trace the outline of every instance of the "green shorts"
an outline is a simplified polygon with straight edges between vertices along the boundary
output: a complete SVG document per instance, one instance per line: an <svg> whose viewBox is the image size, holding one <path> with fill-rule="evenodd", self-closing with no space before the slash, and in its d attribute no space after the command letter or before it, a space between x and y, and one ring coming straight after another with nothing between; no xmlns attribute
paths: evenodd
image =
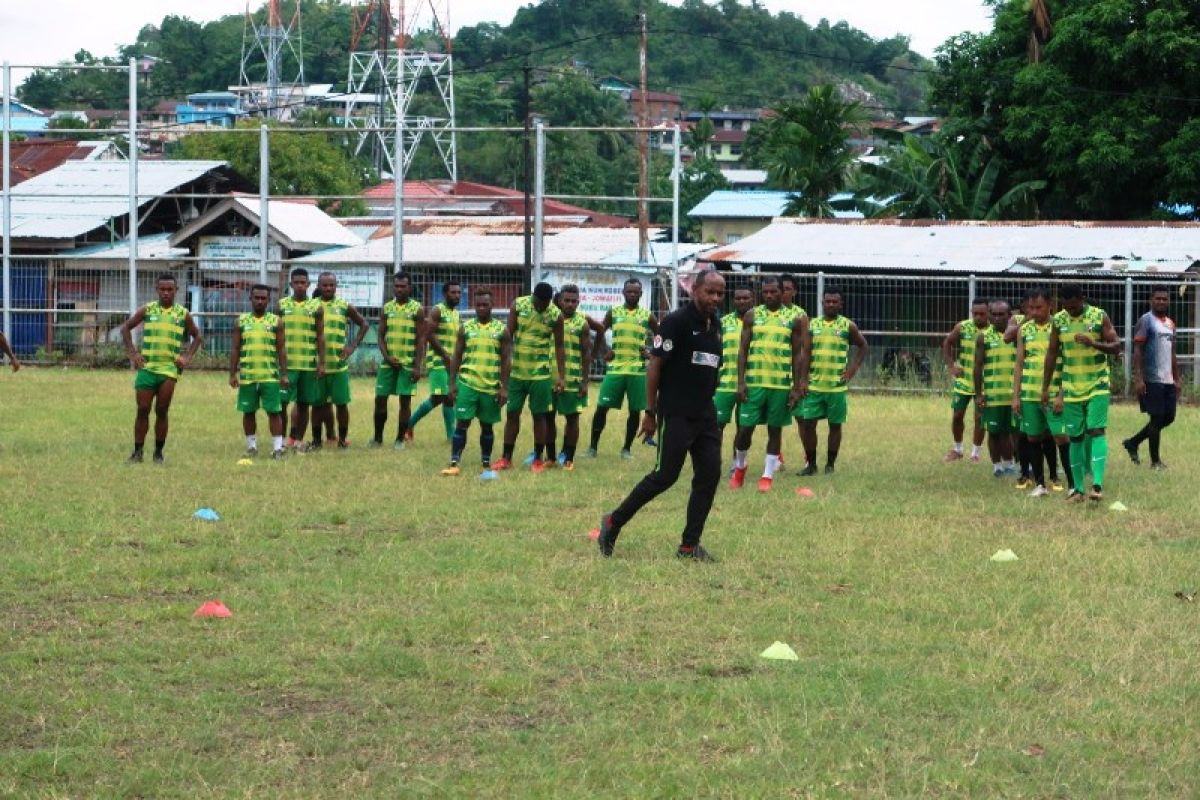
<svg viewBox="0 0 1200 800"><path fill-rule="evenodd" d="M1063 418L1065 433L1072 438L1082 437L1087 430L1107 429L1110 400L1110 395L1099 395L1082 402L1064 402Z"/></svg>
<svg viewBox="0 0 1200 800"><path fill-rule="evenodd" d="M510 378L508 384L508 392L507 411L511 414L518 414L523 410L527 397L531 413L537 415L549 413L554 406L553 389L553 381L549 377L536 379L524 379Z"/></svg>
<svg viewBox="0 0 1200 800"><path fill-rule="evenodd" d="M829 424L838 425L844 424L848 417L848 392L818 392L810 391L797 406L795 414L797 419L808 421L813 420L826 419Z"/></svg>
<svg viewBox="0 0 1200 800"><path fill-rule="evenodd" d="M990 434L1000 435L1014 432L1014 428L1012 409L1009 403L994 405L989 405L983 409L983 419L985 430Z"/></svg>
<svg viewBox="0 0 1200 800"><path fill-rule="evenodd" d="M790 389L748 388L745 402L741 403L738 410L738 426L743 427L753 427L764 424L768 426L781 428L790 425L791 413L788 405Z"/></svg>
<svg viewBox="0 0 1200 800"><path fill-rule="evenodd" d="M410 367L395 368L388 364L381 364L378 370L375 391L376 397L384 397L392 395L407 396L413 396L415 388L415 383L412 379L412 371Z"/></svg>
<svg viewBox="0 0 1200 800"><path fill-rule="evenodd" d="M328 373L319 381L319 394L320 400L316 405L327 405L331 403L335 405L348 405L351 401L350 379L347 371Z"/></svg>
<svg viewBox="0 0 1200 800"><path fill-rule="evenodd" d="M245 414L254 414L260 407L269 414L276 414L282 411L282 401L281 388L279 382L263 382L261 383L243 383L239 385L236 403L237 410Z"/></svg>
<svg viewBox="0 0 1200 800"><path fill-rule="evenodd" d="M1066 435L1065 404L1064 405L1064 413L1054 413L1052 404L1046 411L1047 423L1048 429L1051 435L1057 437Z"/></svg>
<svg viewBox="0 0 1200 800"><path fill-rule="evenodd" d="M736 392L722 391L718 391L714 397L714 403L717 415L717 420L719 425L727 425L733 417L733 413L737 404L737 397Z"/></svg>
<svg viewBox="0 0 1200 800"><path fill-rule="evenodd" d="M1018 422L1018 427L1021 433L1031 437L1039 437L1044 435L1049 431L1048 416L1046 410L1039 402L1025 400L1021 401L1021 409Z"/></svg>
<svg viewBox="0 0 1200 800"><path fill-rule="evenodd" d="M580 395L578 391L567 390L554 395L554 412L563 416L573 416L581 413L583 409L587 407L588 401L587 393Z"/></svg>
<svg viewBox="0 0 1200 800"><path fill-rule="evenodd" d="M952 410L956 413L964 412L971 404L974 398L973 395L955 393L952 395L951 402Z"/></svg>
<svg viewBox="0 0 1200 800"><path fill-rule="evenodd" d="M177 380L170 376L150 371L144 368L137 370L133 386L136 391L147 391L156 392L167 380Z"/></svg>
<svg viewBox="0 0 1200 800"><path fill-rule="evenodd" d="M606 374L600 388L598 402L599 407L608 409L621 408L623 403L627 398L630 412L643 411L646 407L646 379L644 374L634 375Z"/></svg>
<svg viewBox="0 0 1200 800"><path fill-rule="evenodd" d="M323 398L321 393L322 389L315 370L288 370L289 388L280 392L283 403L298 403L308 405L315 405L320 404Z"/></svg>
<svg viewBox="0 0 1200 800"><path fill-rule="evenodd" d="M449 373L445 367L431 369L428 374L430 389L430 396L439 397L449 396L450 390Z"/></svg>
<svg viewBox="0 0 1200 800"><path fill-rule="evenodd" d="M501 415L497 395L485 393L472 388L458 379L455 409L456 421L469 421L476 419L485 424L494 424L500 421Z"/></svg>

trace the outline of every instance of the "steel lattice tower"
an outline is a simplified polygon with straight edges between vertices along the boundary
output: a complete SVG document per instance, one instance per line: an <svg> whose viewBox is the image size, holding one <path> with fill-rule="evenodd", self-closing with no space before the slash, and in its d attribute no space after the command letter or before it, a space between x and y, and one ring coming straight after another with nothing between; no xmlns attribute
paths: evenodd
<svg viewBox="0 0 1200 800"><path fill-rule="evenodd" d="M415 152L426 135L431 139L451 180L457 180L457 164L452 49L449 28L449 0L368 0L354 5L345 118L345 126L360 129L354 153L359 154L367 147L375 156L376 164L401 177L406 176ZM439 52L412 48L414 34L430 29L443 49ZM413 99L420 93L429 94L436 116L411 114ZM402 165L395 165L397 131L402 135Z"/></svg>
<svg viewBox="0 0 1200 800"><path fill-rule="evenodd" d="M267 15L263 24L256 23L247 5L240 70L241 89L250 95L250 112L276 119L291 119L294 115L295 93L304 86L300 0L295 0L295 10L290 20L284 25L281 7L283 0L267 0L266 7ZM265 61L265 92L254 93L248 69ZM285 55L290 55L296 65L297 73L292 81L283 80L283 63Z"/></svg>

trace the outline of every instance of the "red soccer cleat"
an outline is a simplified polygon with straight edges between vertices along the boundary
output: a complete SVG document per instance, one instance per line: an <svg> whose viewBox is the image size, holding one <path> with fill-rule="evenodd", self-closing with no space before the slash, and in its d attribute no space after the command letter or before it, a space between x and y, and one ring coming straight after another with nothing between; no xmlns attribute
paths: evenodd
<svg viewBox="0 0 1200 800"><path fill-rule="evenodd" d="M746 473L746 467L734 469L729 485L731 489L740 489L743 487Z"/></svg>
<svg viewBox="0 0 1200 800"><path fill-rule="evenodd" d="M546 470L546 465L544 461L540 459L535 459L530 466L531 472L538 474L542 473Z"/></svg>
<svg viewBox="0 0 1200 800"><path fill-rule="evenodd" d="M773 484L773 479L764 476L760 478L757 484L757 490L761 493L766 493L771 491Z"/></svg>
<svg viewBox="0 0 1200 800"><path fill-rule="evenodd" d="M506 458L502 457L494 462L492 466L493 470L499 471L511 469L512 467L512 462Z"/></svg>

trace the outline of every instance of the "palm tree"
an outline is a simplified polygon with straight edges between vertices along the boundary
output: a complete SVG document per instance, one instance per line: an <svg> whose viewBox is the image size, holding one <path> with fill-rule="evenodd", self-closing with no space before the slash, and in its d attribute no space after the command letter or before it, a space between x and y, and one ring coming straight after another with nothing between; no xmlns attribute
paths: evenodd
<svg viewBox="0 0 1200 800"><path fill-rule="evenodd" d="M996 196L1002 172L1002 160L982 138L971 147L941 136L921 137L905 134L898 144L890 147L881 163L862 165L856 188L856 206L869 216L940 219L992 220L1036 216L1036 193L1047 186L1043 180L1024 181Z"/></svg>
<svg viewBox="0 0 1200 800"><path fill-rule="evenodd" d="M1028 43L1028 58L1031 63L1040 63L1044 46L1049 40L1053 33L1053 28L1050 14L1046 0L1030 0L1030 12L1032 19L1032 23Z"/></svg>
<svg viewBox="0 0 1200 800"><path fill-rule="evenodd" d="M772 186L790 191L791 195L783 213L787 216L829 217L834 213L829 198L844 189L855 155L849 141L850 134L864 126L869 118L860 104L842 99L832 85L811 87L802 100L783 102L772 109L772 116L763 124L767 127L765 153L769 181Z"/></svg>

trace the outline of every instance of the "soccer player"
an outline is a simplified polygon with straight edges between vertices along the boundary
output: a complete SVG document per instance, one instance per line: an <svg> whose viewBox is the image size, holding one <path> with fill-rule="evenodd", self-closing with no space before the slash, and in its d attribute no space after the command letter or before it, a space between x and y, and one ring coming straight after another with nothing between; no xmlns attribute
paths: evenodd
<svg viewBox="0 0 1200 800"><path fill-rule="evenodd" d="M337 447L342 450L349 446L348 435L350 416L351 389L348 368L348 360L364 339L369 328L369 323L355 307L342 298L336 297L337 279L332 272L322 272L318 278L318 291L323 312L326 359L321 399L314 411L314 417L319 417L327 431L333 431L333 416L331 405L336 407L337 423ZM347 342L348 320L358 326L354 342ZM321 447L319 439L313 442L314 447Z"/></svg>
<svg viewBox="0 0 1200 800"><path fill-rule="evenodd" d="M246 458L257 457L256 413L260 405L267 414L273 443L272 458L278 460L284 457L284 418L282 412L281 385L286 387L289 381L286 348L286 331L280 317L266 311L270 300L270 287L257 283L250 290L251 312L240 315L233 331L230 359L230 386L238 390L236 407L242 413L243 429L247 445Z"/></svg>
<svg viewBox="0 0 1200 800"><path fill-rule="evenodd" d="M425 324L425 313L420 303L411 298L411 280L407 274L398 271L393 278L393 299L387 302L381 310L378 334L378 344L382 360L377 375L374 417L374 436L368 447L381 447L388 414L388 400L391 395L399 396L399 418L394 448L402 450L411 412L411 398L421 374L418 358L418 343Z"/></svg>
<svg viewBox="0 0 1200 800"><path fill-rule="evenodd" d="M611 556L621 530L641 508L677 482L686 456L691 455L694 473L681 543L676 552L678 558L706 562L716 561L700 544L704 523L709 515L720 476L721 441L713 401L718 379L721 354L720 324L717 315L724 297L725 281L715 270L704 270L697 275L691 291L691 302L666 316L652 350L647 379L649 404L641 427L644 435L657 434L657 456L654 469L644 477L615 510L602 516L597 540L601 556Z"/></svg>
<svg viewBox="0 0 1200 800"><path fill-rule="evenodd" d="M764 471L757 488L761 492L770 491L778 462L783 427L788 426L790 415L789 396L793 381L793 353L803 345L803 333L807 328L807 317L802 311L798 317L783 309L779 278L767 276L761 282L762 304L747 311L744 316L737 366L738 430L735 439L734 471L730 481L730 488L739 489L744 485L748 454L756 426L766 424L768 434Z"/></svg>
<svg viewBox="0 0 1200 800"><path fill-rule="evenodd" d="M169 410L180 371L187 367L202 344L202 336L189 312L175 302L177 282L173 275L163 273L156 281L157 300L140 308L122 324L120 330L124 345L133 365L137 370L134 385L137 412L134 427L134 449L128 460L132 463L142 463L144 443L149 427L149 417L152 405L155 412L155 445L153 460L156 464L164 463L163 451L169 431ZM141 352L134 347L132 332L140 324L144 328Z"/></svg>
<svg viewBox="0 0 1200 800"><path fill-rule="evenodd" d="M1041 383L1052 327L1049 293L1042 289L1034 289L1026 297L1023 307L1027 317L1019 326L1015 340L1016 353L1011 408L1019 429L1018 445L1023 464L1028 464L1031 472L1033 488L1031 496L1040 497L1048 495L1044 464L1055 465L1055 445L1050 422L1051 415L1057 417L1052 409L1043 406L1041 402ZM1055 382L1055 386L1061 386L1061 374ZM1024 479L1017 488L1027 488ZM1055 483L1054 489L1061 490Z"/></svg>
<svg viewBox="0 0 1200 800"><path fill-rule="evenodd" d="M963 445L966 412L975 397L973 381L976 342L980 333L990 326L987 299L976 298L971 305L971 318L957 323L943 341L942 350L948 372L954 379L952 395L952 427L953 447L944 457L944 462L950 463L964 458ZM977 407L974 414L973 441L971 462L976 464L980 460L984 436L983 418Z"/></svg>
<svg viewBox="0 0 1200 800"><path fill-rule="evenodd" d="M623 286L624 304L611 307L604 317L603 328L612 331L612 348L605 355L608 367L599 391L598 406L593 419L590 446L587 454L591 457L596 456L600 439L606 424L608 410L621 408L624 401L628 400L629 412L621 458L632 459L632 444L638 432L640 415L646 405L646 343L648 332L658 334L658 322L649 311L639 305L644 290L639 279L629 278ZM602 334L595 345L600 348L604 340Z"/></svg>
<svg viewBox="0 0 1200 800"><path fill-rule="evenodd" d="M478 418L481 430L479 442L481 450L482 479L495 479L498 473L492 469L490 460L494 444L493 425L500 421L500 406L505 403L510 369L510 338L505 324L492 318L492 295L487 289L477 289L474 294L475 319L469 320L459 332L453 358L446 361L452 382L449 396L456 409L456 426L452 439L450 465L440 473L444 476L459 476L459 466L471 420Z"/></svg>
<svg viewBox="0 0 1200 800"><path fill-rule="evenodd" d="M531 472L541 473L547 466L543 458L547 437L548 417L552 412L555 392L561 392L563 387L564 361L562 312L552 302L554 291L550 284L542 282L535 286L532 295L517 298L511 307L507 322L507 332L512 345L512 366L508 387L507 418L505 428L502 458L494 465L497 471L511 468L516 439L520 428L520 416L528 399L533 422L535 460L531 463ZM551 376L550 348L553 343L555 377Z"/></svg>
<svg viewBox="0 0 1200 800"><path fill-rule="evenodd" d="M753 293L750 288L739 288L734 290L733 297L734 310L721 318L722 340L722 362L717 390L714 398L717 420L723 436L725 427L732 419L737 403L738 381L738 362L744 319L755 303Z"/></svg>
<svg viewBox="0 0 1200 800"><path fill-rule="evenodd" d="M1176 325L1168 315L1170 296L1167 287L1155 286L1151 289L1150 310L1139 319L1134 335L1132 370L1142 412L1149 415L1149 421L1142 430L1122 443L1134 464L1140 464L1138 450L1142 441L1148 441L1151 460L1151 469L1162 470L1167 467L1160 457L1161 431L1172 424L1175 419L1177 402L1182 390L1182 383L1175 347Z"/></svg>
<svg viewBox="0 0 1200 800"><path fill-rule="evenodd" d="M2 330L0 332L0 353L7 357L10 363L12 371L15 372L21 368L21 362L11 347Z"/></svg>
<svg viewBox="0 0 1200 800"><path fill-rule="evenodd" d="M817 420L826 419L829 427L825 475L833 474L842 439L842 429L848 415L848 385L860 368L869 350L869 344L854 322L842 315L845 294L839 289L827 288L822 297L822 315L807 322L807 331L803 339L804 354L794 362L799 378L793 396L800 401L794 407L807 464L800 475L815 475L817 470ZM856 348L852 362L849 351L852 345Z"/></svg>
<svg viewBox="0 0 1200 800"><path fill-rule="evenodd" d="M562 453L563 457L563 468L568 471L573 470L579 434L579 420L582 409L586 407L588 394L587 377L590 373L591 359L591 335L589 321L585 314L578 312L579 290L575 284L566 284L559 290L557 302L562 314L565 371L561 390L554 395L554 412L550 416L550 430L548 434L548 447L552 451L554 438L553 417L555 412L565 418ZM551 458L553 452L548 452L546 457Z"/></svg>
<svg viewBox="0 0 1200 800"><path fill-rule="evenodd" d="M458 307L461 300L461 284L451 279L442 285L443 301L435 305L431 310L421 338L421 346L425 353L425 371L429 378L430 396L417 407L409 421L407 435L411 440L413 428L436 407L441 406L446 438L451 439L455 429L455 407L449 396L451 385L447 363L454 351L461 328L461 321Z"/></svg>
<svg viewBox="0 0 1200 800"><path fill-rule="evenodd" d="M287 445L302 451L309 449L304 439L309 423L310 408L322 402L321 383L325 373L325 346L322 303L319 298L308 296L310 282L308 272L303 268L294 268L290 274L291 295L280 300L279 315L283 320L288 358L288 381L282 384L281 412L285 425L291 425ZM292 416L288 416L288 403L295 403Z"/></svg>
<svg viewBox="0 0 1200 800"><path fill-rule="evenodd" d="M1004 336L1011 314L1009 303L994 299L989 305L990 327L977 336L973 377L977 402L988 436L988 448L993 466L993 476L999 478L1019 472L1014 459L1012 402L1016 349L1014 344L1005 341Z"/></svg>
<svg viewBox="0 0 1200 800"><path fill-rule="evenodd" d="M1049 404L1049 392L1058 357L1061 352L1065 430L1070 439L1070 471L1076 485L1067 498L1071 501L1083 500L1084 476L1090 466L1092 486L1086 497L1098 503L1102 498L1108 448L1106 432L1110 393L1108 356L1120 352L1120 341L1106 312L1087 303L1082 288L1076 284L1066 284L1060 292L1062 308L1053 318L1053 327L1043 372L1042 403ZM1091 449L1090 465L1086 461L1089 444Z"/></svg>

